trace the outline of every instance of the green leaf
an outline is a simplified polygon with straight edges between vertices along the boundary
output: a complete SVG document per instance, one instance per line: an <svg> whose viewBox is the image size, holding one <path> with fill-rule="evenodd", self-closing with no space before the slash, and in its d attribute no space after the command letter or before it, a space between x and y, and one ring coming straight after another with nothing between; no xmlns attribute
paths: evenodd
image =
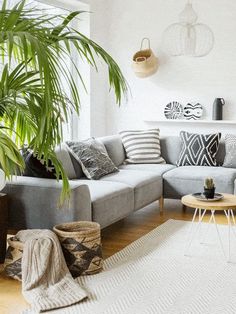
<svg viewBox="0 0 236 314"><path fill-rule="evenodd" d="M127 83L118 65L106 51L92 40L71 27L73 20L84 12L76 11L64 16L51 14L38 9L27 6L26 1L20 1L14 6L8 7L9 2L4 0L0 12L0 53L3 61L3 65L0 80L0 165L8 176L24 168L24 162L17 148L25 144L44 159L47 164L50 158L55 166L58 180L62 177L63 185L61 200L69 196L69 184L68 179L61 164L57 159L54 153L55 146L63 142L62 131L63 122L67 122L71 111L80 112L80 91L76 80L80 80L85 90L87 90L79 68L73 58L75 52L78 59L82 59L97 70L96 57L100 57L108 67L110 88L114 90L117 103L121 104L122 96L127 94L128 88Z"/></svg>

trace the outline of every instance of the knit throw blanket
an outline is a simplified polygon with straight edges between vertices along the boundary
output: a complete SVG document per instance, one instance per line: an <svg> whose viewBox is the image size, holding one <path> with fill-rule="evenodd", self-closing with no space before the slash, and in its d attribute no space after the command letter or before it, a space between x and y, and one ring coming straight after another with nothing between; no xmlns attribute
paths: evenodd
<svg viewBox="0 0 236 314"><path fill-rule="evenodd" d="M24 230L17 233L17 238L24 243L24 247L22 259L22 292L25 298L30 304L32 308L32 312L37 313L54 309L71 305L80 301L87 297L86 293L72 277L67 267L58 238L51 230Z"/></svg>

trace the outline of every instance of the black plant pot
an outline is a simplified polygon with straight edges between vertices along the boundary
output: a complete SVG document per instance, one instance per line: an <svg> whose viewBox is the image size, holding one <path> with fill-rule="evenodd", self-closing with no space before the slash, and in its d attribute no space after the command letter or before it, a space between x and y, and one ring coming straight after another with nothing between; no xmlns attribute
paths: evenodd
<svg viewBox="0 0 236 314"><path fill-rule="evenodd" d="M215 187L210 189L208 189L204 187L204 193L203 193L207 199L213 199L215 194Z"/></svg>

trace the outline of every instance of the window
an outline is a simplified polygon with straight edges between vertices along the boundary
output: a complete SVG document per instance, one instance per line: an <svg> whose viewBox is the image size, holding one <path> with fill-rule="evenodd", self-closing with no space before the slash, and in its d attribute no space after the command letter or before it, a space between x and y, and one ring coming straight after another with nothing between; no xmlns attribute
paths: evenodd
<svg viewBox="0 0 236 314"><path fill-rule="evenodd" d="M85 91L76 72L73 68L70 60L67 60L68 64L68 67L70 67L77 84L79 90L81 102L81 106L79 118L76 113L72 113L67 124L65 124L63 128L64 140L76 140L88 137L90 136L90 96L89 98L90 90L90 69L88 64L82 60L74 53L73 60L79 69L84 81L87 91ZM35 0L34 3L37 1L37 3L42 9L55 14L64 14L68 12L77 10L81 10L89 12L89 7L88 5L78 1L77 0ZM74 20L73 21L71 26L76 29L79 29L80 32L89 37L90 27L90 18L89 14L85 13L81 17ZM71 91L66 91L69 93Z"/></svg>
<svg viewBox="0 0 236 314"><path fill-rule="evenodd" d="M78 87L81 103L80 115L79 116L74 112L70 115L68 123L63 126L63 130L64 140L76 140L88 137L90 136L90 68L88 64L80 58L78 58L78 54L72 53L73 61L79 69L87 90L86 92L76 72L73 67L70 59L62 61L68 63L68 68L70 68L76 83ZM72 27L79 30L80 32L89 37L90 33L90 14L86 12L89 12L89 5L88 5L76 0L32 0L34 1L29 1L27 5L34 7L37 7L37 9L42 9L43 13L48 15L61 14L65 15L70 13L72 11L79 11L77 10L85 11L81 16L77 18L72 21ZM20 0L9 0L8 5L12 7ZM70 96L70 89L65 92ZM2 1L0 0L0 5L2 5ZM63 77L62 79L62 85L63 83Z"/></svg>

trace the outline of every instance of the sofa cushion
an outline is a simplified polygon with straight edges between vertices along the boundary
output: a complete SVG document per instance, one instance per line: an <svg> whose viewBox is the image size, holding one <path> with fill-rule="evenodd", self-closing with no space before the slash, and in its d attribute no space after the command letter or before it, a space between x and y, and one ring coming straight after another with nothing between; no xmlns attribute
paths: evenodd
<svg viewBox="0 0 236 314"><path fill-rule="evenodd" d="M73 179L78 178L77 174L76 174L72 160L69 152L65 143L63 143L56 147L55 152L57 157L61 162L66 173L69 179Z"/></svg>
<svg viewBox="0 0 236 314"><path fill-rule="evenodd" d="M225 139L225 143L226 153L223 165L223 167L232 168L236 168L236 135L230 134L226 134Z"/></svg>
<svg viewBox="0 0 236 314"><path fill-rule="evenodd" d="M125 149L127 158L124 163L138 164L151 163L155 163L159 164L166 163L164 159L161 157L160 136L160 129L150 129L148 130L129 130L120 132L122 139L123 144Z"/></svg>
<svg viewBox="0 0 236 314"><path fill-rule="evenodd" d="M217 164L218 166L222 166L224 161L226 152L225 141L224 139L221 139L219 146L218 152L217 152L216 156Z"/></svg>
<svg viewBox="0 0 236 314"><path fill-rule="evenodd" d="M146 171L150 171L155 174L159 176L161 176L166 172L172 169L176 168L176 166L175 165L167 164L129 164L127 165L122 165L118 168L120 169L127 170L135 170Z"/></svg>
<svg viewBox="0 0 236 314"><path fill-rule="evenodd" d="M48 161L48 166L46 163L43 159L39 159L32 151L28 151L24 153L25 168L23 174L23 176L33 177L42 178L55 179L56 177L56 173L54 165L53 165L51 160Z"/></svg>
<svg viewBox="0 0 236 314"><path fill-rule="evenodd" d="M100 181L106 181L117 182L125 184L133 188L134 190L134 206L135 210L139 209L159 199L162 195L162 178L156 174L149 171L129 170L120 170L118 173L110 174L100 179Z"/></svg>
<svg viewBox="0 0 236 314"><path fill-rule="evenodd" d="M116 166L120 166L124 162L125 158L125 152L120 135L113 135L111 136L101 137L97 139L99 140L105 145L107 152L109 156Z"/></svg>
<svg viewBox="0 0 236 314"><path fill-rule="evenodd" d="M216 192L234 193L234 182L236 178L236 169L225 168L221 167L190 166L183 166L171 170L167 172L163 175L164 181L164 196L167 198L179 198L187 194L203 191L204 181L205 177L212 177L215 183L216 187Z"/></svg>
<svg viewBox="0 0 236 314"><path fill-rule="evenodd" d="M134 210L134 192L133 188L121 183L112 182L108 181L103 181L79 180L79 182L87 184L89 188L91 197L92 207L92 217L93 221L100 223L101 227L105 227L125 217Z"/></svg>
<svg viewBox="0 0 236 314"><path fill-rule="evenodd" d="M113 172L120 171L118 169L108 155L105 147L103 143L92 138L82 142L77 142L67 141L66 143L72 155L77 159L81 166L83 171L87 178L95 180L99 179L103 176Z"/></svg>
<svg viewBox="0 0 236 314"><path fill-rule="evenodd" d="M85 178L85 176L83 172L82 168L77 159L69 152L70 156L74 169L76 177L76 179Z"/></svg>
<svg viewBox="0 0 236 314"><path fill-rule="evenodd" d="M179 158L177 162L177 166L186 166L190 165L197 166L217 166L216 156L219 146L220 139L221 137L221 133L211 134L198 134L190 133L183 131L179 133L182 141L182 145L181 152Z"/></svg>
<svg viewBox="0 0 236 314"><path fill-rule="evenodd" d="M181 141L179 136L165 136L167 137L163 137L160 139L161 149L162 155L164 159L165 159L167 164L173 164L175 165L179 157L181 149Z"/></svg>

